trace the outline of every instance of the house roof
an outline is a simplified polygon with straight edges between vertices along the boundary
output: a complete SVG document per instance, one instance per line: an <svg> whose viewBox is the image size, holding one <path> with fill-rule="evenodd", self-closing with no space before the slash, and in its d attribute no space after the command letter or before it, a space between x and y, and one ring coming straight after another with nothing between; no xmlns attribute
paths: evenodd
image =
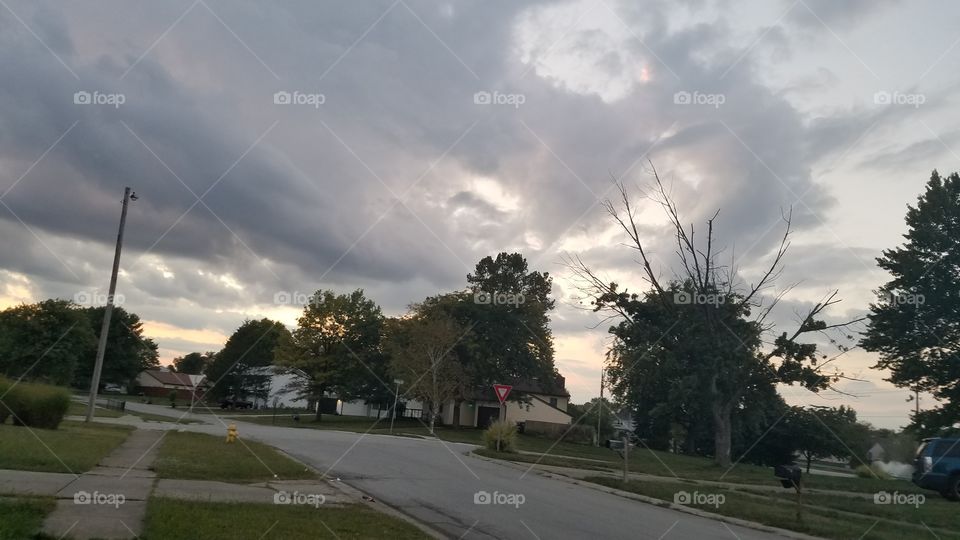
<svg viewBox="0 0 960 540"><path fill-rule="evenodd" d="M178 386L182 386L193 389L194 385L190 375L168 371L158 370L145 370L143 373L152 377L162 384ZM203 383L198 381L197 387L198 386Z"/></svg>
<svg viewBox="0 0 960 540"><path fill-rule="evenodd" d="M565 378L559 375L556 380L552 385L536 379L521 380L513 383L511 393L537 394L547 396L564 397L570 397L569 393L565 388ZM468 395L468 399L480 401L497 401L498 399L495 392L491 386L487 386L478 388ZM510 384L508 381L502 384Z"/></svg>

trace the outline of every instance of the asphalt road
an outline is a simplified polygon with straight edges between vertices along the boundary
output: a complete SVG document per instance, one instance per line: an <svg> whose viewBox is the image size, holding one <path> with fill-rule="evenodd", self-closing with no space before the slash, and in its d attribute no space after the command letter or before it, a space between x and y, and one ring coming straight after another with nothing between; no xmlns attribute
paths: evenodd
<svg viewBox="0 0 960 540"><path fill-rule="evenodd" d="M466 454L475 446L433 440L321 430L274 427L230 420L224 422L237 424L241 436L270 444L348 484L454 538L481 539L620 539L743 539L780 538L772 534L736 526L631 500L472 457ZM128 409L157 414L184 414L165 407L128 402ZM184 429L222 435L225 431L223 424L185 424ZM493 504L478 504L479 492L487 492ZM197 414L190 417L217 423L211 416Z"/></svg>

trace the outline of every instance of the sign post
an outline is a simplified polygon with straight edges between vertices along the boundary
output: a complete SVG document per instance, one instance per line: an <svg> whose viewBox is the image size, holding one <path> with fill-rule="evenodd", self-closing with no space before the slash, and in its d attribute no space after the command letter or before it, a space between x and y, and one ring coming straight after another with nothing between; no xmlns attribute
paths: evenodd
<svg viewBox="0 0 960 540"><path fill-rule="evenodd" d="M506 412L505 401L512 388L512 385L494 384L493 388L500 404L502 415L502 420L506 422ZM500 430L498 430L497 451L500 452L501 448Z"/></svg>

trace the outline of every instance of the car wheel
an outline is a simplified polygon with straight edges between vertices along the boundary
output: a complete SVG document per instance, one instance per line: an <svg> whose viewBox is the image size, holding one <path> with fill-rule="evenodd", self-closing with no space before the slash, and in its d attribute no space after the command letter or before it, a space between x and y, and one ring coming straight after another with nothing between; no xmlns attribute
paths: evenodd
<svg viewBox="0 0 960 540"><path fill-rule="evenodd" d="M954 474L948 481L946 489L941 493L947 500L956 501L960 500L960 474Z"/></svg>

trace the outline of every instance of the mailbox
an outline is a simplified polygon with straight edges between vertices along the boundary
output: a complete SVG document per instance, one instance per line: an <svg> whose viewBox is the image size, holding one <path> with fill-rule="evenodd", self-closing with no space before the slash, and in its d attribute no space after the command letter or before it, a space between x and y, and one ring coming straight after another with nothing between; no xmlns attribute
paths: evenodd
<svg viewBox="0 0 960 540"><path fill-rule="evenodd" d="M799 489L801 485L802 470L799 466L792 464L786 465L778 465L774 467L774 474L776 478L780 479L781 483L784 488L791 488L791 487Z"/></svg>

